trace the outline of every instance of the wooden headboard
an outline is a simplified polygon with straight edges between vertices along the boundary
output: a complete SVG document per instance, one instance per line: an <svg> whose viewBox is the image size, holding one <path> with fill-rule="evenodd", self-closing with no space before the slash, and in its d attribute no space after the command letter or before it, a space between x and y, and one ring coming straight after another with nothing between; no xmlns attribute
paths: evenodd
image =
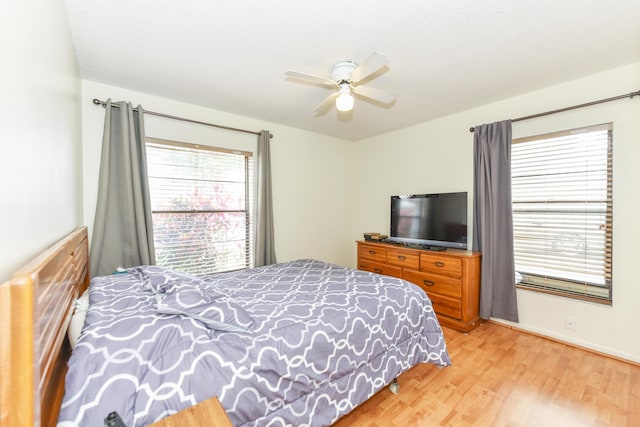
<svg viewBox="0 0 640 427"><path fill-rule="evenodd" d="M66 366L71 350L66 334L75 298L88 287L89 281L87 228L80 227L43 252L15 273L10 280L0 285L0 424L4 427L43 426L55 426L63 395Z"/></svg>

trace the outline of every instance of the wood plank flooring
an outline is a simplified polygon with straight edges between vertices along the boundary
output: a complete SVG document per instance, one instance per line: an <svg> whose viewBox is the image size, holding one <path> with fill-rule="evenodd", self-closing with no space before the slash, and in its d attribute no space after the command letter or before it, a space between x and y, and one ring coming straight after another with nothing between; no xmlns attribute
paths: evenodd
<svg viewBox="0 0 640 427"><path fill-rule="evenodd" d="M640 426L640 367L522 332L494 323L485 323L467 335L445 328L444 331L453 366L441 369L429 364L418 365L399 377L400 392L395 396L386 387L355 410L335 423L334 427L368 426L373 427L452 426L533 426Z"/></svg>

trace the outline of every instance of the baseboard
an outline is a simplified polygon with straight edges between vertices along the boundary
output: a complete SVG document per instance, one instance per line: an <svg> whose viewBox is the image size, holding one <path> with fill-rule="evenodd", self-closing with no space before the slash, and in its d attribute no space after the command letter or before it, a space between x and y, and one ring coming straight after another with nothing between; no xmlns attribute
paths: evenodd
<svg viewBox="0 0 640 427"><path fill-rule="evenodd" d="M592 348L570 342L554 337L537 332L515 326L509 323L505 323L501 321L493 319L483 320L486 323L490 323L515 330L524 333L535 336L575 348L615 360L633 365L633 366L640 367L640 362L630 359L604 352L596 350Z"/></svg>

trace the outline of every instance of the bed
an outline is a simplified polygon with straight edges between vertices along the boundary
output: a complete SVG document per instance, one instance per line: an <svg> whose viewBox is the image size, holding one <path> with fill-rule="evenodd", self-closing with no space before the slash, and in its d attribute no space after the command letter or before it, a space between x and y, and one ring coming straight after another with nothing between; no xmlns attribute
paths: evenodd
<svg viewBox="0 0 640 427"><path fill-rule="evenodd" d="M420 288L402 280L346 268L314 260L302 259L255 269L195 277L153 266L139 266L118 274L94 278L88 291L90 303L84 328L69 360L64 399L60 409L58 426L99 425L109 412L118 411L126 426L144 426L216 395L235 426L317 426L330 425L416 364L424 362L445 366L450 364L443 335L428 298ZM86 282L74 278L72 296L62 304L70 306ZM58 330L65 328L69 310L64 310ZM35 407L44 402L31 402Z"/></svg>

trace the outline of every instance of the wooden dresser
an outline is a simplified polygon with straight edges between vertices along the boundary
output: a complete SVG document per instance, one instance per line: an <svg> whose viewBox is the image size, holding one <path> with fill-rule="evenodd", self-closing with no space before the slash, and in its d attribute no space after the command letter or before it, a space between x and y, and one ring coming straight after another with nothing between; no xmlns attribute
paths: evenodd
<svg viewBox="0 0 640 427"><path fill-rule="evenodd" d="M482 255L477 252L449 249L439 252L412 248L386 243L358 241L358 269L405 279L416 284L426 291L433 304L434 309L441 324L463 332L468 332L479 325L480 320L478 315L479 305L480 260Z"/></svg>

